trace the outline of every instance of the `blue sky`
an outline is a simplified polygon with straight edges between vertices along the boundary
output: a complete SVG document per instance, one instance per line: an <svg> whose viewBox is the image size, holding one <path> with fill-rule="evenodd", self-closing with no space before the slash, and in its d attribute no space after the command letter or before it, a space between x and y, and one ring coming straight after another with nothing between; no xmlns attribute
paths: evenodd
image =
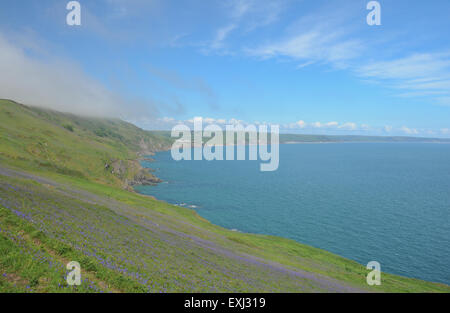
<svg viewBox="0 0 450 313"><path fill-rule="evenodd" d="M366 22L368 0L345 1L295 0L264 1L252 0L209 1L125 0L80 0L82 26L66 25L67 0L19 0L0 2L0 69L5 74L0 80L0 97L82 114L117 114L147 129L169 129L181 120L187 123L195 116L205 117L207 122L226 123L238 121L280 124L284 132L307 133L433 136L450 138L450 2L446 0L423 1L381 0L381 26L369 26Z"/></svg>

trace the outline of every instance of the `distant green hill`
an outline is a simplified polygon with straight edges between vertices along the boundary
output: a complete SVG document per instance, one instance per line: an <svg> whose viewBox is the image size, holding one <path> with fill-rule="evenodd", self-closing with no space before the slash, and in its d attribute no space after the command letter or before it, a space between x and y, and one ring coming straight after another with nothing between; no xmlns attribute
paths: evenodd
<svg viewBox="0 0 450 313"><path fill-rule="evenodd" d="M280 143L313 143L320 142L324 143L331 142L394 142L419 142L432 143L430 142L439 143L450 143L450 139L434 138L411 137L403 136L368 136L346 135L314 135L292 134L280 134Z"/></svg>
<svg viewBox="0 0 450 313"><path fill-rule="evenodd" d="M136 160L140 156L147 155L160 150L169 148L172 140L164 136L143 130L129 123L116 119L105 119L81 117L69 114L25 106L8 100L0 100L0 162L34 170L44 169L58 173L87 178L104 183L124 186L140 178L138 176L146 175Z"/></svg>
<svg viewBox="0 0 450 313"><path fill-rule="evenodd" d="M160 149L167 149L172 141L166 134L147 132L123 121L86 118L23 106L12 101L0 100L0 292L446 292L450 292L450 286L382 273L382 286L368 286L366 282L367 269L362 265L331 253L280 237L235 232L212 224L199 216L195 211L173 205L129 191L130 180L144 180L137 158ZM81 264L83 284L77 287L67 285L65 277L67 273L65 266L70 261L77 261Z"/></svg>
<svg viewBox="0 0 450 313"><path fill-rule="evenodd" d="M391 142L404 143L450 143L450 139L442 138L411 137L405 136L372 136L350 135L325 135L303 134L291 134L281 133L279 136L279 143L282 144L309 143L358 143L356 142L365 143L387 143ZM173 140L171 137L171 132L167 131L158 131L154 133L169 140ZM203 137L203 143L206 143L212 138L208 137ZM226 143L226 133L224 130L223 135L223 143ZM248 132L245 137L245 143L248 144L249 139ZM194 144L194 137L193 139L194 132L191 132L191 140ZM237 137L236 134L233 142L237 143ZM268 142L270 142L270 133L268 136Z"/></svg>

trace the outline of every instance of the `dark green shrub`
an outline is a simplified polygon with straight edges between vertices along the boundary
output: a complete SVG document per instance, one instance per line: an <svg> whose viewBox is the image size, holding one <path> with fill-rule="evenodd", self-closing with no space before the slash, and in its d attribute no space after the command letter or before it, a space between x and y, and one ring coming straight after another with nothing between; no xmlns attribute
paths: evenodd
<svg viewBox="0 0 450 313"><path fill-rule="evenodd" d="M73 126L69 124L67 124L63 126L64 128L71 132L75 131L74 130Z"/></svg>

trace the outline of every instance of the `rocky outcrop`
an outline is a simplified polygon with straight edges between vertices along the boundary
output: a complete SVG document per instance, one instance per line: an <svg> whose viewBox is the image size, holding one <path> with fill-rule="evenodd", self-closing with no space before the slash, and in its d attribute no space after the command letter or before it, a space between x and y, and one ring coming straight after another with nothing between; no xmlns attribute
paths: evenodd
<svg viewBox="0 0 450 313"><path fill-rule="evenodd" d="M153 186L161 182L162 182L162 180L150 173L148 169L143 168L135 175L133 180L129 182L130 187L131 186L142 185L151 185Z"/></svg>
<svg viewBox="0 0 450 313"><path fill-rule="evenodd" d="M123 188L132 191L134 186L141 185L149 185L153 186L163 181L152 174L150 169L146 168L143 168L138 160L120 160L116 159L105 163L104 168L123 182Z"/></svg>
<svg viewBox="0 0 450 313"><path fill-rule="evenodd" d="M114 159L106 161L105 160L104 169L117 178L123 183L123 188L132 191L134 186L143 185L149 185L153 186L163 181L152 174L152 170L141 166L140 161L152 162L155 160L151 158L155 152L169 149L167 143L152 142L151 140L145 140L141 137L139 144L139 151L135 152L137 159Z"/></svg>

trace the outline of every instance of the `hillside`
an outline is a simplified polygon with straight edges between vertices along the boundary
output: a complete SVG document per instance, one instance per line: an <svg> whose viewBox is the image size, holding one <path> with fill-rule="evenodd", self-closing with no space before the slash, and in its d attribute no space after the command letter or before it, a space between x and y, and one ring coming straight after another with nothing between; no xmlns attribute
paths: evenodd
<svg viewBox="0 0 450 313"><path fill-rule="evenodd" d="M148 182L157 181L153 176L142 169L137 161L138 157L151 154L155 151L169 148L171 140L160 135L145 131L129 123L116 119L106 119L84 118L62 113L25 106L8 100L0 100L0 162L36 171L44 170L92 180L126 188L130 185L148 180Z"/></svg>
<svg viewBox="0 0 450 313"><path fill-rule="evenodd" d="M10 101L0 101L0 292L254 292L450 292L449 286L383 273L381 286L370 287L366 283L367 270L363 265L327 252L283 238L234 232L209 223L192 211L125 190L141 169L136 165L138 156L169 147L170 140L162 134L146 132L130 124L117 120L91 119L27 107ZM81 263L83 282L79 287L67 287L65 265L73 259ZM115 168L122 168L124 172L116 173Z"/></svg>

